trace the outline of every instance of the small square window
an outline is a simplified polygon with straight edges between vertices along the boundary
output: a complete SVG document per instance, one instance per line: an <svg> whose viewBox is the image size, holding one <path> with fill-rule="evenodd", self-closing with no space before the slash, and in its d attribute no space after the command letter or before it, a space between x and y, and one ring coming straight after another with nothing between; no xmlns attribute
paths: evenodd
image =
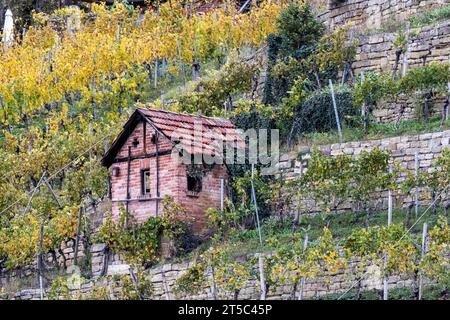
<svg viewBox="0 0 450 320"><path fill-rule="evenodd" d="M151 183L150 175L150 171L149 169L145 169L141 171L141 189L142 195L146 195L150 194L150 181Z"/></svg>
<svg viewBox="0 0 450 320"><path fill-rule="evenodd" d="M202 179L199 177L195 177L187 176L187 187L188 191L197 193L201 192L202 188Z"/></svg>

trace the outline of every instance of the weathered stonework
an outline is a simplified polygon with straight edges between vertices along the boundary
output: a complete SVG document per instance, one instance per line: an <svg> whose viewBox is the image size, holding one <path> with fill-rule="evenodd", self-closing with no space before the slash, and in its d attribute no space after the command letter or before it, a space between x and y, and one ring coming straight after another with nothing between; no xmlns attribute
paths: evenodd
<svg viewBox="0 0 450 320"><path fill-rule="evenodd" d="M391 155L391 160L396 162L402 167L414 172L415 164L415 154L418 153L419 165L419 170L426 172L430 172L434 165L435 160L441 155L444 148L450 148L450 129L446 131L394 137L374 140L339 143L328 145L320 145L316 147L327 155L335 156L344 154L356 157L364 150L369 151L376 147L381 149L390 151ZM286 153L280 157L280 162L278 165L283 178L287 181L298 177L307 170L311 150L313 146L299 146L293 151ZM375 210L382 210L387 208L387 190L374 195L375 200L373 205ZM414 201L413 197L398 194L394 194L394 206L399 208L406 207ZM422 206L430 203L430 190L421 190L419 202ZM348 202L342 205L338 210L352 210L352 204ZM297 203L292 203L292 211L297 210ZM449 199L449 193L442 198ZM319 207L311 211L313 212L318 211ZM405 178L405 174L399 178L401 179Z"/></svg>
<svg viewBox="0 0 450 320"><path fill-rule="evenodd" d="M423 118L422 112L423 108L424 100L419 94L418 96L408 97L400 96L394 101L388 101L380 103L378 107L372 111L371 118L378 123L396 123L399 119L400 121L409 120L417 120ZM431 117L442 116L444 112L444 106L446 102L446 98L436 96L432 101L429 107L429 116Z"/></svg>
<svg viewBox="0 0 450 320"><path fill-rule="evenodd" d="M35 263L22 268L18 268L11 271L0 269L0 294L2 288L6 291L15 291L20 288L28 286L31 287L37 286L38 280L37 267ZM62 244L61 249L53 255L49 253L44 257L46 268L45 274L49 272L54 273L58 272L62 274L67 270L73 270L74 264L74 240L69 240ZM86 258L85 248L81 240L78 246L78 261L85 259L89 260L88 272L92 274L95 277L100 276L105 268L105 264L106 260L105 251L106 246L103 244L95 244L89 247L89 257ZM49 283L44 276L44 285L49 285ZM114 263L114 256L110 259L109 263Z"/></svg>
<svg viewBox="0 0 450 320"><path fill-rule="evenodd" d="M326 16L326 20L332 29L350 22L354 24L359 30L363 30L380 28L384 23L392 23L393 20L398 21L403 21L407 19L411 16L429 9L437 8L441 6L449 3L449 0L345 0L341 1L329 0L329 10Z"/></svg>
<svg viewBox="0 0 450 320"><path fill-rule="evenodd" d="M212 299L210 287L206 286L197 294L180 295L175 292L175 284L177 279L181 276L192 266L192 262L181 262L183 263L164 264L146 271L147 276L153 286L154 292L151 298L155 300L178 299ZM331 294L342 293L346 291L353 283L357 278L358 272L353 272L360 262L355 261L350 263L347 271L341 270L335 273L320 276L313 280L306 280L303 293L305 299ZM108 299L117 299L120 288L114 288L102 278L95 278L89 281L84 282L78 287L70 289L72 297L82 297L88 295L93 292L96 288L108 286L109 295ZM268 289L267 300L276 300L297 299L299 292L299 288L295 293L295 297L293 297L293 285L281 284ZM382 289L382 281L378 267L371 265L369 274L361 283L361 290ZM254 278L247 281L239 293L238 299L260 299L260 294L259 279ZM22 300L40 300L40 290L34 287L31 289L20 290L11 296L3 298ZM413 280L406 276L395 275L388 278L388 286L390 289L395 288L404 288L413 286ZM235 293L226 291L219 287L217 291L217 299L233 299ZM129 265L120 263L121 269L117 268L116 272L109 272L108 275L121 274L129 274ZM47 290L44 295L44 299L47 299Z"/></svg>
<svg viewBox="0 0 450 320"><path fill-rule="evenodd" d="M448 62L450 54L450 21L445 21L435 26L426 26L422 28L416 33L410 35L408 45L409 54L408 55L408 66L411 67L419 66L433 62ZM353 65L354 71L358 74L362 71L374 71L379 72L392 70L395 63L396 55L396 49L393 44L397 36L397 33L379 33L370 35L358 35L359 45ZM401 60L399 67L401 70Z"/></svg>
<svg viewBox="0 0 450 320"><path fill-rule="evenodd" d="M354 34L359 44L352 67L356 75L362 72L392 72L396 61L396 54L397 48L394 47L394 42L398 35L396 32L389 32L375 31L386 24L399 24L414 15L435 8L450 4L450 0L419 1L415 0L346 0L336 4L330 1L329 11L319 18L327 24L331 31L347 23L352 23ZM408 44L408 68L413 68L418 66L427 65L433 62L448 62L450 55L450 21L444 21L436 25L425 26L410 33ZM400 97L392 101L383 101L373 113L374 121L381 123L392 123L396 121L399 112L403 109L401 120L418 118L414 104L418 101L417 97L407 99ZM435 96L433 100L433 105L430 111L431 115L437 115L441 113L446 98ZM397 72L401 72L403 56L401 54Z"/></svg>
<svg viewBox="0 0 450 320"><path fill-rule="evenodd" d="M434 62L444 63L449 61L450 53L450 21L446 21L436 26L429 26L421 28L418 33L410 36L410 40L408 44L409 51L408 56L408 68L412 68L424 65L428 65ZM397 36L397 33L379 33L365 36L363 35L358 36L359 45L353 66L355 74L359 74L362 72L391 72L395 64L396 56L396 49L393 44ZM380 103L372 114L375 121L381 123L391 123L395 122L401 109L403 109L401 120L407 120L417 119L416 104L424 102L419 93L416 97L399 97L393 101L385 101ZM441 115L446 97L436 95L432 99L432 105L430 109L430 115ZM397 72L401 72L403 55L401 56Z"/></svg>

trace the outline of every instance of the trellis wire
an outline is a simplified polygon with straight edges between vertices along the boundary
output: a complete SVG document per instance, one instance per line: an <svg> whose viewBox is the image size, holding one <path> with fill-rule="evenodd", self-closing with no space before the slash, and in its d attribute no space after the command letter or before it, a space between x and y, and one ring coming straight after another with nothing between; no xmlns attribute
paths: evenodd
<svg viewBox="0 0 450 320"><path fill-rule="evenodd" d="M47 181L49 181L56 177L56 176L67 168L73 163L79 159L91 150L97 145L105 139L112 135L112 133L109 133L100 139L94 144L92 145L86 150L81 154L79 155L74 159L70 161L65 165L62 167L57 171L48 177ZM20 198L19 200L17 200L7 207L0 212L0 215L4 214L5 212L20 202ZM27 194L31 194L37 190L37 188L35 188L29 192Z"/></svg>
<svg viewBox="0 0 450 320"><path fill-rule="evenodd" d="M419 188L416 184L415 191L415 218L417 219L419 211ZM415 179L419 178L418 177L419 171L419 156L417 151L415 154Z"/></svg>
<svg viewBox="0 0 450 320"><path fill-rule="evenodd" d="M423 257L426 253L427 249L426 245L427 239L427 222L424 222L423 226L422 237L421 255L422 259ZM422 300L423 292L423 275L424 274L420 273L419 278L419 294L418 299L421 300Z"/></svg>
<svg viewBox="0 0 450 320"><path fill-rule="evenodd" d="M412 225L400 238L394 245L394 247L410 233L411 231L426 214L443 194L447 191L450 186L450 185L447 185L427 208L422 214ZM352 286L339 296L337 300L341 300L344 296L354 288L359 282L363 280L365 276L369 273L369 269L358 279L352 284ZM385 258L386 254L380 259L382 260Z"/></svg>
<svg viewBox="0 0 450 320"><path fill-rule="evenodd" d="M255 191L254 184L254 163L252 163L251 166L251 196L253 204L255 207L256 222L257 222L259 240L260 244L260 248L261 247L263 246L261 230L260 223L258 208ZM258 262L260 277L261 299L261 300L265 300L266 298L265 281L264 277L264 273L263 258L262 253L257 254L258 258Z"/></svg>

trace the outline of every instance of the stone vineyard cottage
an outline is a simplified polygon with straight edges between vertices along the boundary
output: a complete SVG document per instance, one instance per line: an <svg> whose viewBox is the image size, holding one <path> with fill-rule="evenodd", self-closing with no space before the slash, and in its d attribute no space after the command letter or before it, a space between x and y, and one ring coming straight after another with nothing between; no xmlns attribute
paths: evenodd
<svg viewBox="0 0 450 320"><path fill-rule="evenodd" d="M194 229L198 231L203 229L205 219L204 211L211 207L221 207L221 179L227 180L228 174L228 168L223 160L221 164L208 165L200 164L191 165L182 160L208 156L213 157L222 157L226 147L221 148L216 141L222 141L229 144L234 148L243 146L237 130L229 120L199 116L189 115L157 110L138 108L124 125L123 129L103 158L102 162L104 166L112 168L111 188L112 208L112 216L114 221L118 221L120 210L125 210L134 216L137 222L144 222L148 217L162 215L161 199L167 195L173 197L175 201L183 206L194 221Z"/></svg>

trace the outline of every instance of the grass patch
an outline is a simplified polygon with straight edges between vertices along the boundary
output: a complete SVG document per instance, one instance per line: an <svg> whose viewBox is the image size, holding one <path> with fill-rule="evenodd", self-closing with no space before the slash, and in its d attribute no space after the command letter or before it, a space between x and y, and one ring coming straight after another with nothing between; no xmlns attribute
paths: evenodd
<svg viewBox="0 0 450 320"><path fill-rule="evenodd" d="M410 18L411 27L416 28L425 26L429 25L433 25L443 20L450 18L450 5L446 5L444 6L429 10L417 15Z"/></svg>
<svg viewBox="0 0 450 320"><path fill-rule="evenodd" d="M421 28L427 26L433 26L449 18L450 18L450 5L445 5L443 6L426 10L409 18L410 25L412 29L416 29ZM396 15L397 14L392 14L390 18L383 22L379 28L366 30L362 31L359 35L369 36L381 33L395 33L406 27L406 20L399 20Z"/></svg>
<svg viewBox="0 0 450 320"><path fill-rule="evenodd" d="M423 300L436 300L447 299L448 293L448 288L444 285L437 284L435 285L430 285L424 286ZM389 290L389 295L388 293L389 300L415 300L414 289L412 288L395 288ZM378 290L373 289L361 292L361 300L382 300L382 293ZM343 293L336 293L308 299L306 300L337 300ZM357 295L357 290L355 289L348 292L342 299L345 300L355 300Z"/></svg>
<svg viewBox="0 0 450 320"><path fill-rule="evenodd" d="M300 221L298 226L294 232L293 227L293 221L288 217L277 217L273 216L262 220L261 229L263 241L273 237L277 239L282 243L290 243L294 234L302 239L307 232L310 240L313 241L322 235L324 225L329 221L329 228L337 242L347 237L356 229L365 228L365 216L362 216L357 219L353 212L342 213L324 216L319 214L303 216ZM235 230L224 244L226 246L231 257L236 257L243 256L257 252L269 252L273 250L271 246L265 243L262 248L259 246L258 229L249 229L247 230ZM438 207L434 215L430 209L425 216L414 227L411 231L414 234L421 234L423 222L426 220L430 229L435 225L438 217L443 214L443 210ZM191 259L196 255L206 251L212 245L210 241L206 241L193 251L183 256L178 257L173 261L184 261L187 259ZM379 226L387 224L387 210L381 212L377 212L372 215L369 221L369 226ZM406 219L406 211L397 209L393 211L393 223L404 223ZM410 226L415 222L414 212L410 218ZM419 212L418 217L424 212L425 208L421 208Z"/></svg>
<svg viewBox="0 0 450 320"><path fill-rule="evenodd" d="M441 121L440 117L433 117L427 122L412 120L405 120L400 122L396 129L393 124L387 123L383 124L371 123L366 134L362 128L352 127L354 128L346 127L342 128L342 142L369 140L371 140L399 136L434 132L438 132L443 130L450 129L450 120L443 122ZM339 134L335 131L330 132L312 133L305 134L304 138L300 140L300 144L317 145L340 143Z"/></svg>

